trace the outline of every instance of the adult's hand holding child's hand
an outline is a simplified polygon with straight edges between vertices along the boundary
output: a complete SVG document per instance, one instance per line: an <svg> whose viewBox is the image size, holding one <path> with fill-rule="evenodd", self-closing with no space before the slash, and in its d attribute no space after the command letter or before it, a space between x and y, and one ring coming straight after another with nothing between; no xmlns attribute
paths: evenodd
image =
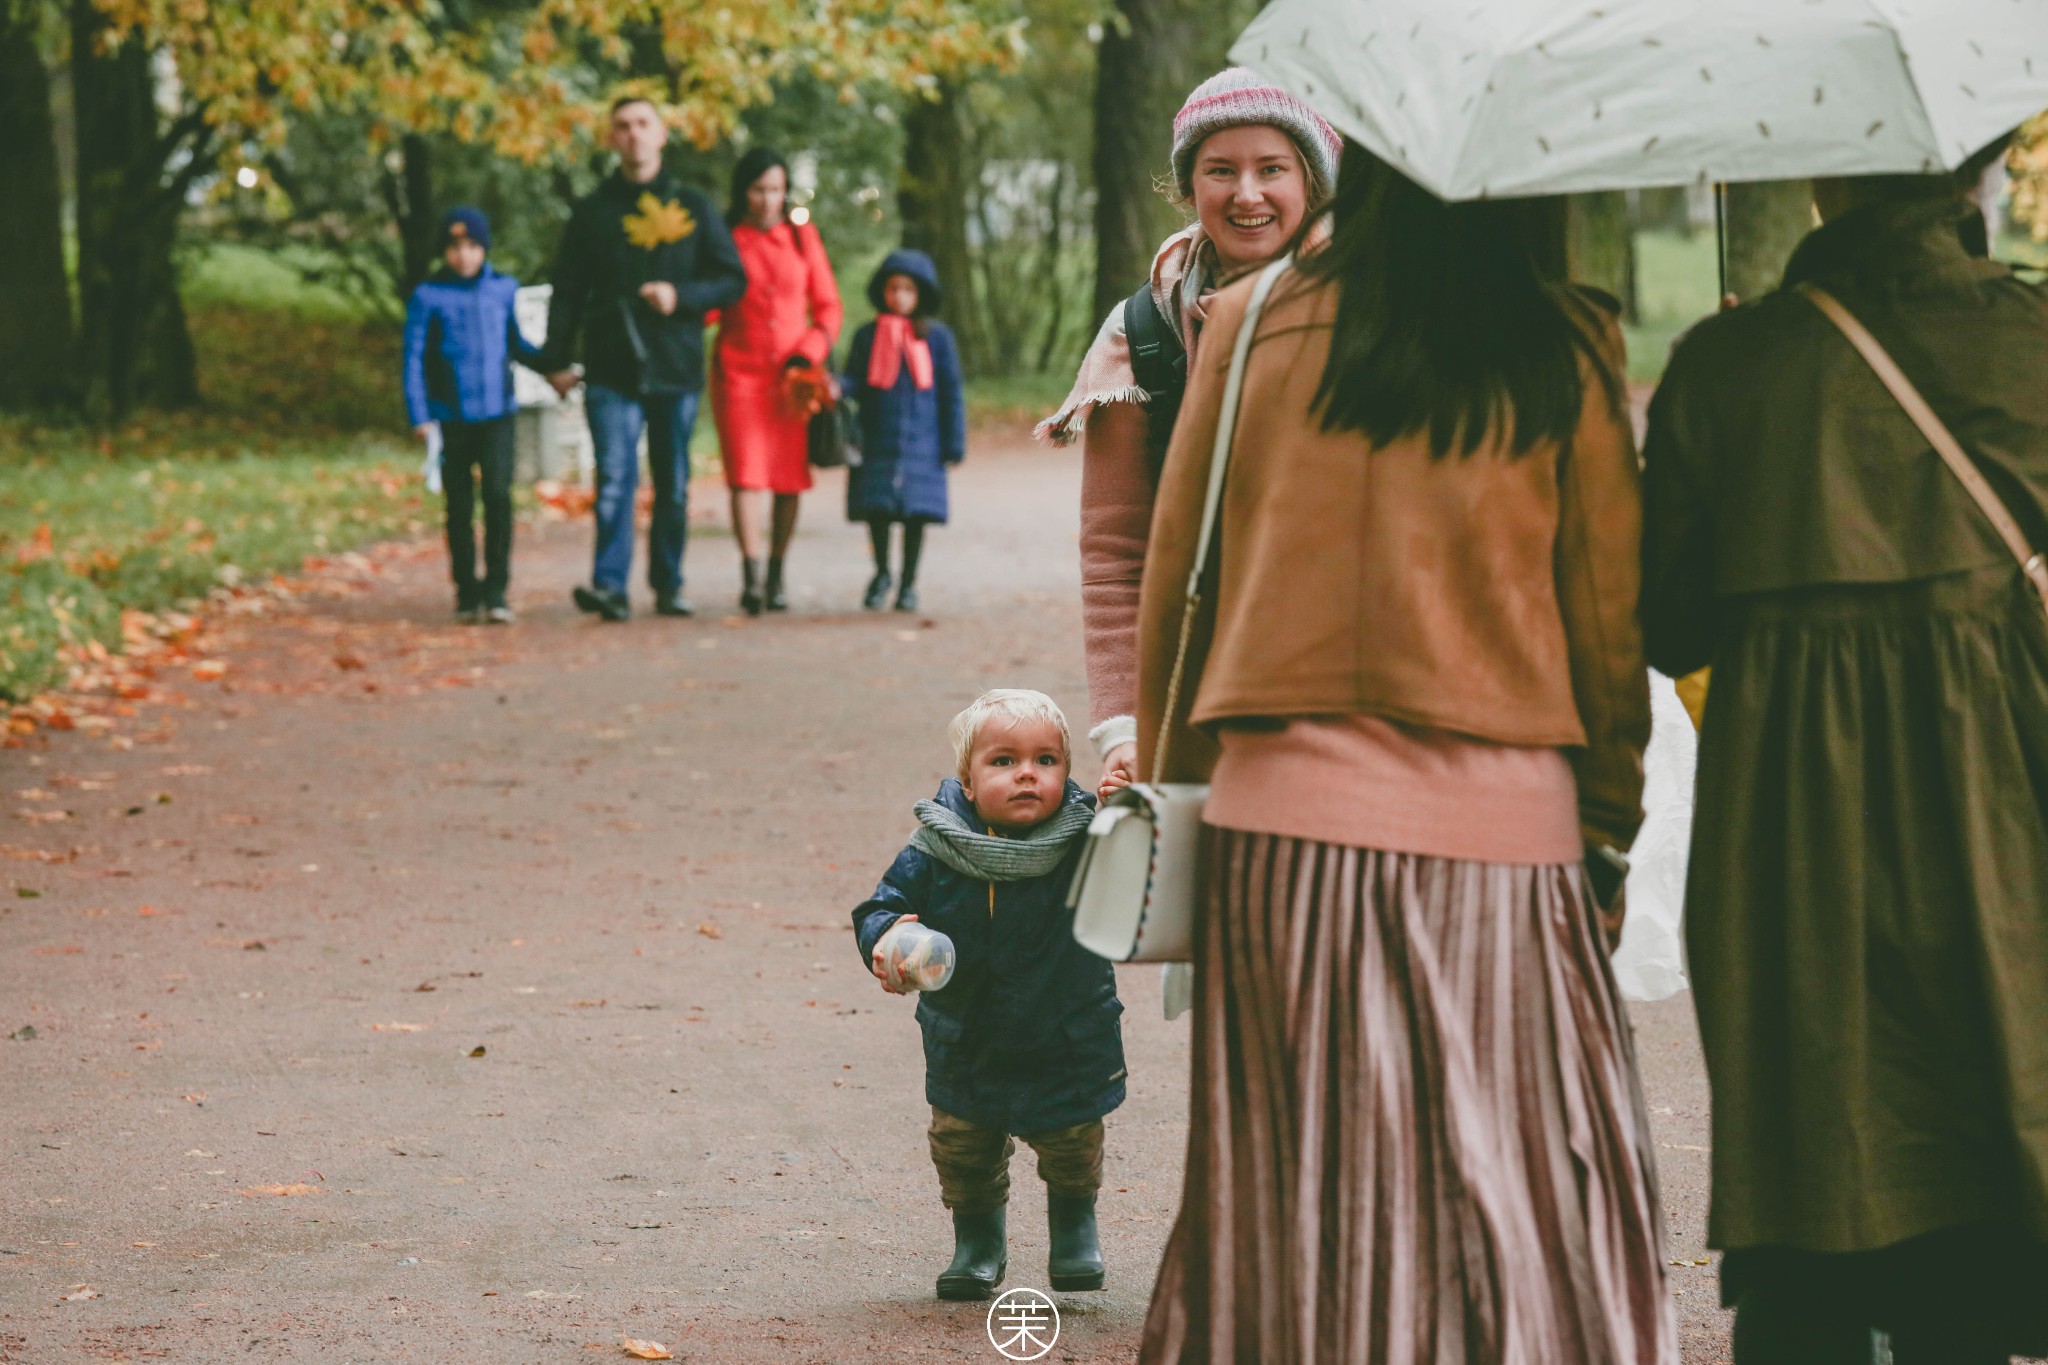
<svg viewBox="0 0 2048 1365"><path fill-rule="evenodd" d="M904 982L900 971L892 971L889 962L888 945L897 928L904 924L917 922L918 916L911 914L898 917L877 941L871 953L871 969L886 991L893 994L904 994L911 993L910 987Z"/></svg>
<svg viewBox="0 0 2048 1365"><path fill-rule="evenodd" d="M1137 746L1134 741L1127 741L1113 747L1105 757L1104 766L1097 792L1099 801L1106 801L1114 792L1130 785L1136 780Z"/></svg>

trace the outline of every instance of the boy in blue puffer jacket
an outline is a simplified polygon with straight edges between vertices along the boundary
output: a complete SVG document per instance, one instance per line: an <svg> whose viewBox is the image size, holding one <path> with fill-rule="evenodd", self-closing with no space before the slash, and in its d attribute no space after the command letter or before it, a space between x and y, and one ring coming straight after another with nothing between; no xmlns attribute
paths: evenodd
<svg viewBox="0 0 2048 1365"><path fill-rule="evenodd" d="M506 599L513 526L511 489L514 465L516 404L511 367L513 360L539 371L540 352L519 331L514 310L519 281L493 271L485 260L491 242L488 219L478 208L457 207L443 217L439 234L444 265L415 289L408 305L403 347L403 384L410 425L425 440L437 424L441 432L447 539L460 619L503 624L515 619ZM480 477L485 523L485 574L477 580L473 517L477 473Z"/></svg>
<svg viewBox="0 0 2048 1365"><path fill-rule="evenodd" d="M987 1299L1004 1277L1007 1261L1005 1218L1013 1135L1034 1148L1048 1192L1051 1288L1062 1291L1100 1289L1106 1280L1095 1219L1104 1148L1104 1116L1124 1102L1126 1078L1113 967L1076 943L1066 897L1095 801L1068 778L1071 739L1060 708L1041 692L1005 689L986 693L953 721L950 731L959 777L943 781L935 799L917 803L918 831L853 918L860 951L886 990L902 993L888 936L910 920L951 937L958 957L950 980L918 1001L932 1118L927 1140L956 1233L954 1259L936 1282L940 1299Z"/></svg>

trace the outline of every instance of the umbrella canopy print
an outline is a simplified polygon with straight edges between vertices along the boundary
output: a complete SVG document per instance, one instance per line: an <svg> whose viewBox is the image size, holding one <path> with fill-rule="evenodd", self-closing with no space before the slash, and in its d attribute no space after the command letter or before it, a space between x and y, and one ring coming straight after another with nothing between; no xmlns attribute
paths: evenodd
<svg viewBox="0 0 2048 1365"><path fill-rule="evenodd" d="M1522 196L1706 182L1935 171L1951 168L2048 105L2048 0L1476 0L1276 0L1243 33L1230 55L1310 104L1336 127L1445 200Z"/></svg>

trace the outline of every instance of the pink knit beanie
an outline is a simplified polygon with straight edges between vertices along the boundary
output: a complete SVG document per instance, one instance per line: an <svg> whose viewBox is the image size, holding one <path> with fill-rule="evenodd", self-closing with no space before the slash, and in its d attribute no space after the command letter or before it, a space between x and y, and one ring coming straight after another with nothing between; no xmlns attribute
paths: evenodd
<svg viewBox="0 0 2048 1365"><path fill-rule="evenodd" d="M1336 131L1307 105L1243 67L1233 67L1212 76L1193 91L1174 120L1172 162L1177 189L1183 198L1191 196L1193 161L1202 142L1213 133L1237 126L1271 125L1288 134L1301 152L1311 181L1329 192L1335 187L1341 143Z"/></svg>

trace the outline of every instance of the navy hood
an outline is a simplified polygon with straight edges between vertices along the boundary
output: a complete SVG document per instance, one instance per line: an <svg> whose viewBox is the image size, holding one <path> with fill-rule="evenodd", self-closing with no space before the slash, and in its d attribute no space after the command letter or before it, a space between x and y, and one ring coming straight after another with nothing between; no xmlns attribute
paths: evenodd
<svg viewBox="0 0 2048 1365"><path fill-rule="evenodd" d="M908 276L917 282L920 294L919 311L927 316L937 315L942 307L943 294L932 259L925 252L909 249L898 249L888 254L871 278L867 291L868 299L878 313L886 311L883 296L884 285L890 276L899 274Z"/></svg>

